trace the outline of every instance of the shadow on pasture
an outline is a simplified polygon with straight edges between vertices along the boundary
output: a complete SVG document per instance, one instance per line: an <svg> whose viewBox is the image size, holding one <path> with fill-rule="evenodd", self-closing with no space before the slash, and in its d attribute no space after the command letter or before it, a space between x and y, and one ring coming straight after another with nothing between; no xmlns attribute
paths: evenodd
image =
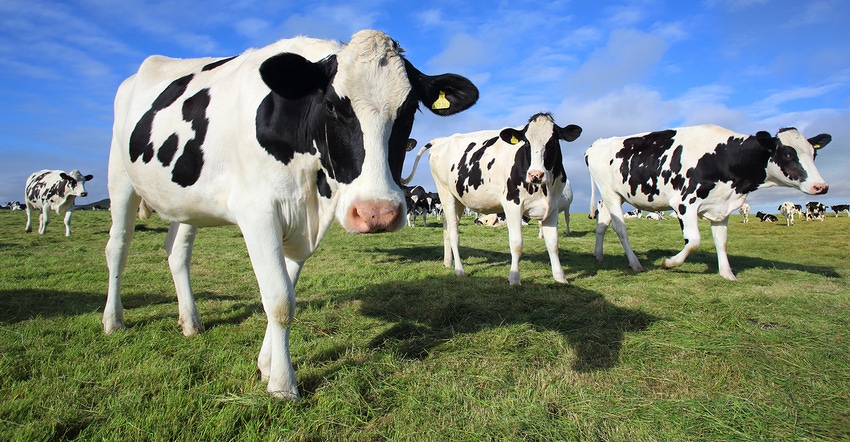
<svg viewBox="0 0 850 442"><path fill-rule="evenodd" d="M52 290L26 289L0 290L0 323L12 324L38 317L49 318L53 317L70 316L95 312L103 310L105 299L105 294L78 292L61 292Z"/></svg>
<svg viewBox="0 0 850 442"><path fill-rule="evenodd" d="M800 271L830 278L841 278L840 274L831 266L797 264L792 262L785 262L769 259L729 254L729 262L733 271L737 275L742 272L752 269L764 268L785 271ZM688 256L685 263L698 263L707 265L707 269L701 273L718 273L717 258L715 252L698 250ZM664 259L675 255L679 250L650 250L645 253L644 257L638 256L647 271L655 266L661 268L660 262ZM679 268L669 269L675 272L687 272ZM788 256L793 258L793 254Z"/></svg>
<svg viewBox="0 0 850 442"><path fill-rule="evenodd" d="M642 331L659 319L639 309L628 309L609 303L601 294L574 286L529 283L520 287L512 287L500 278L466 278L461 284L455 275L442 277L433 277L401 284L392 281L360 287L340 295L338 299L358 300L361 304L361 313L395 324L389 329L370 340L373 348L388 350L411 359L425 359L434 348L455 336L514 325L527 325L538 331L554 331L563 335L575 352L575 359L572 364L574 371L585 372L610 369L618 364L621 345L625 333Z"/></svg>

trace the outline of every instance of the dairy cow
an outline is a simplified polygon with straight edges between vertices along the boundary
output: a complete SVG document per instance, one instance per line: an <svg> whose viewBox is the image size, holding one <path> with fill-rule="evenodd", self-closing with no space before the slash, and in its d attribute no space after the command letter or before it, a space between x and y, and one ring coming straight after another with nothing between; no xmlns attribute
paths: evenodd
<svg viewBox="0 0 850 442"><path fill-rule="evenodd" d="M299 394L289 352L289 331L295 308L295 286L305 259L313 253L335 218L348 232L363 233L395 230L404 226L404 197L399 184L405 149L419 103L437 115L450 115L474 105L479 94L469 79L452 74L426 76L405 59L398 44L382 32L365 30L355 33L348 44L302 37L285 40L229 58L173 59L157 56L145 59L138 72L120 84L115 101L115 118L109 162L109 187L112 221L106 255L109 272L108 296L101 323L108 334L124 327L120 285L134 228L136 212L142 199L163 218L172 221L164 244L178 295L179 323L185 336L203 331L188 278L192 247L198 227L234 224L241 229L257 280L268 323L257 363L262 378L268 381L267 390L279 398L297 398Z"/></svg>
<svg viewBox="0 0 850 442"><path fill-rule="evenodd" d="M51 210L55 212L64 219L65 231L65 236L71 236L71 220L75 204L76 197L86 197L85 182L93 179L93 175L84 175L78 170L74 170L68 173L60 170L41 170L30 175L26 181L25 190L25 207L27 218L25 232L32 232L32 211L40 211L38 233L43 235L46 231L46 227L49 222L49 214Z"/></svg>
<svg viewBox="0 0 850 442"><path fill-rule="evenodd" d="M792 226L794 223L794 215L797 211L793 203L789 202L785 202L779 206L778 209L785 218L786 222L786 226Z"/></svg>
<svg viewBox="0 0 850 442"><path fill-rule="evenodd" d="M779 185L798 189L809 194L824 194L829 189L813 162L817 150L831 141L830 135L822 134L807 140L794 128L781 129L775 137L766 132L759 132L754 136L738 134L718 126L704 125L598 140L586 151L585 159L593 181L599 188L606 210L601 211L597 221L595 255L598 260L603 260L603 238L610 222L618 235L632 269L638 271L644 270L629 244L621 206L625 201L638 208L651 211L672 209L679 217L686 246L676 255L663 261L662 268L678 267L700 244L698 221L699 217L709 220L716 248L720 275L729 280L736 279L729 265L726 250L728 215L741 207L749 193L757 189Z"/></svg>
<svg viewBox="0 0 850 442"><path fill-rule="evenodd" d="M844 204L840 204L842 205L832 205L831 208L834 212L836 216L837 217L838 217L840 213L844 213L848 214L849 217L850 215L850 205Z"/></svg>
<svg viewBox="0 0 850 442"><path fill-rule="evenodd" d="M805 214L806 220L816 220L823 221L825 216L826 208L824 204L817 202L807 202L805 205Z"/></svg>
<svg viewBox="0 0 850 442"><path fill-rule="evenodd" d="M768 222L772 223L778 221L778 218L774 215L758 211L755 216L762 222Z"/></svg>
<svg viewBox="0 0 850 442"><path fill-rule="evenodd" d="M509 241L512 258L508 281L513 285L520 284L519 261L523 245L521 228L523 214L542 222L543 235L549 255L554 279L559 282L566 283L557 250L557 222L559 202L566 180L559 140L573 141L581 134L581 128L573 124L562 128L557 126L550 114L540 113L532 116L524 127L459 134L433 140L421 149L416 159L426 150L430 149L429 165L445 212L444 231L444 265L451 269L453 261L456 275L465 275L458 251L458 228L459 218L466 208L483 214L504 212L509 234Z"/></svg>
<svg viewBox="0 0 850 442"><path fill-rule="evenodd" d="M422 216L424 226L427 227L427 214L431 211L429 193L421 186L405 186L403 189L405 197L407 218L407 226L415 226L415 220L417 216Z"/></svg>
<svg viewBox="0 0 850 442"><path fill-rule="evenodd" d="M748 223L748 217L750 213L750 208L749 204L745 203L743 203L739 209L739 213L741 214L743 223Z"/></svg>

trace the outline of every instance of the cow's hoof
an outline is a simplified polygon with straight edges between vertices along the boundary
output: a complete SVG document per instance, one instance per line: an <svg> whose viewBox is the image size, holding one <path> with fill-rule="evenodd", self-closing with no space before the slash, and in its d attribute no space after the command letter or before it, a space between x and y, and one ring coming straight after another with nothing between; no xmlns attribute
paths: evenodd
<svg viewBox="0 0 850 442"><path fill-rule="evenodd" d="M291 391L282 390L276 391L269 391L270 394L275 398L279 400L294 401L300 401L300 396L297 390Z"/></svg>
<svg viewBox="0 0 850 442"><path fill-rule="evenodd" d="M124 324L122 323L104 323L103 326L105 334L111 334L117 331L124 330L125 328Z"/></svg>
<svg viewBox="0 0 850 442"><path fill-rule="evenodd" d="M735 275L731 273L726 274L722 273L721 272L721 276L726 279L730 281L737 281L737 279Z"/></svg>
<svg viewBox="0 0 850 442"><path fill-rule="evenodd" d="M559 283L566 284L568 284L568 280L564 277L563 276L559 277L555 277L554 280Z"/></svg>
<svg viewBox="0 0 850 442"><path fill-rule="evenodd" d="M462 276L460 277L466 276L466 275L465 271L461 269L462 270L455 270L455 275L458 276Z"/></svg>

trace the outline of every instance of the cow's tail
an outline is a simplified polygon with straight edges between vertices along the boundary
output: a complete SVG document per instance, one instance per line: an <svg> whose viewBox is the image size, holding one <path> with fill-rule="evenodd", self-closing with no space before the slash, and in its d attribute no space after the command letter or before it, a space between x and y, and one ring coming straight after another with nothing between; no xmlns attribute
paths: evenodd
<svg viewBox="0 0 850 442"><path fill-rule="evenodd" d="M596 214L595 194L596 186L592 174L590 177L591 194L590 199L590 205L588 217L590 219L596 219L597 215Z"/></svg>
<svg viewBox="0 0 850 442"><path fill-rule="evenodd" d="M428 143L420 149L418 153L414 162L412 171L408 177L401 180L401 185L406 185L410 183L414 176L419 162L423 153L431 147L431 143Z"/></svg>
<svg viewBox="0 0 850 442"><path fill-rule="evenodd" d="M144 199L142 199L139 205L139 217L141 220L145 220L149 219L152 212L152 209Z"/></svg>

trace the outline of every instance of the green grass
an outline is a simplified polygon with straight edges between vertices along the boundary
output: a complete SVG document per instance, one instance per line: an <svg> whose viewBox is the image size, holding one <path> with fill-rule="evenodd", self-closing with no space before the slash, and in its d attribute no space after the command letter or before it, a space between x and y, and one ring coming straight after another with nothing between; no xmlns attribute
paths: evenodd
<svg viewBox="0 0 850 442"><path fill-rule="evenodd" d="M442 265L441 228L408 228L392 234L350 236L334 226L314 257L307 261L297 290L298 308L292 334L292 354L303 399L295 404L271 399L255 372L265 321L254 277L239 231L234 227L203 229L198 234L192 268L193 284L206 334L185 339L178 329L175 295L162 245L167 223L155 218L138 224L124 282L125 331L105 336L100 323L108 279L103 253L110 221L107 212L76 212L73 237L66 238L59 220L52 222L46 235L24 234L24 213L3 211L0 222L0 440L541 440L838 440L850 438L850 261L850 217L793 225L730 222L729 260L740 281L730 282L719 277L708 223L702 224L703 246L680 269L662 270L659 264L683 245L677 221L627 220L633 246L647 272L631 273L615 234L607 234L604 263L593 260L593 225L584 214L573 214L572 237L561 238L561 257L570 285L554 283L536 225L526 226L521 288L507 285L509 257L506 229L476 227L465 219L461 229L461 249L468 276L460 279Z"/></svg>

